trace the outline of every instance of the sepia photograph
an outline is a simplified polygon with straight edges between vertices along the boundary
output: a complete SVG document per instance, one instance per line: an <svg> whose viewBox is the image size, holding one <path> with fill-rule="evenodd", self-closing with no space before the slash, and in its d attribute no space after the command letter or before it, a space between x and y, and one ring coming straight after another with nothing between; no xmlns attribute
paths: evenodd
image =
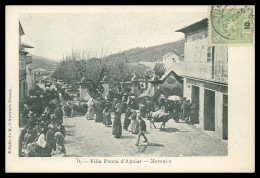
<svg viewBox="0 0 260 178"><path fill-rule="evenodd" d="M17 90L6 88L6 94L9 98L9 139L8 154L15 153L19 159L37 158L48 157L53 160L75 158L78 164L135 163L143 164L148 163L173 164L173 160L165 158L229 158L229 147L234 147L234 143L230 141L230 118L230 109L232 103L229 98L230 92L229 86L230 80L229 61L235 53L230 52L235 48L247 48L254 49L254 6L242 6L113 6L109 7L101 6L83 6L71 11L47 10L43 8L28 10L20 10L16 15L13 32L18 48L12 52L18 54L11 60L18 65L12 71L8 71L11 82L17 86ZM13 120L17 123L17 131L11 132L11 124ZM18 106L15 110L17 118L10 114L13 105ZM13 78L11 73L19 71L19 77ZM11 98L17 95L17 101ZM16 124L12 124L12 129L16 128ZM84 161L87 156L92 158ZM250 59L254 60L252 52ZM17 143L14 147L13 141Z"/></svg>

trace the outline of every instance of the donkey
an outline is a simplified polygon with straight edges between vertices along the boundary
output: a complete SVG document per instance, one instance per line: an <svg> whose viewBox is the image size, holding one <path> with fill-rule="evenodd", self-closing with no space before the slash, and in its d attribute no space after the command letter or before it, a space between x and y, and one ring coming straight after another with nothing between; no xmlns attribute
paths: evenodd
<svg viewBox="0 0 260 178"><path fill-rule="evenodd" d="M172 118L172 115L168 113L160 116L159 117L155 115L158 115L154 113L156 112L153 112L152 114L148 116L148 120L150 120L150 126L152 129L152 125L151 127L152 123L155 129L156 127L154 123L155 122L162 122L162 124L160 128L160 130L165 130L166 121L167 123L168 121L168 120Z"/></svg>

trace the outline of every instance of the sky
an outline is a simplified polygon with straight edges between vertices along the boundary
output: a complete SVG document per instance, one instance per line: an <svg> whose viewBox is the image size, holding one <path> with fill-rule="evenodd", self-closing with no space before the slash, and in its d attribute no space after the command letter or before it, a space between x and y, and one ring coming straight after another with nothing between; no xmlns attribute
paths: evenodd
<svg viewBox="0 0 260 178"><path fill-rule="evenodd" d="M26 13L20 14L20 19L25 35L22 36L22 42L35 46L30 51L31 53L37 55L53 60L59 61L63 56L70 52L72 48L78 50L85 51L89 54L97 57L102 55L103 48L103 55L107 55L137 47L148 47L176 41L184 38L184 34L179 32L174 32L177 30L202 19L207 17L207 6L170 6L157 8L155 7L147 8L141 7L137 8L129 6L123 9L118 7L112 8L108 10L102 10L73 13L69 12L65 13Z"/></svg>

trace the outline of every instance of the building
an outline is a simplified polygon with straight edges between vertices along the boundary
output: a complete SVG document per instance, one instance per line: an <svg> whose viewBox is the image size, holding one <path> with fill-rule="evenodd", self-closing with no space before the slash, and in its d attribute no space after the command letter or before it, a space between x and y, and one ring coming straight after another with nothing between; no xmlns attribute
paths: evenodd
<svg viewBox="0 0 260 178"><path fill-rule="evenodd" d="M166 69L166 71L172 70L176 70L181 71L181 64L183 60L184 56L184 49L183 47L182 51L179 51L177 52L176 48L175 51L170 52L166 54L163 56L162 57L162 58L158 60L158 62L162 62L164 65Z"/></svg>
<svg viewBox="0 0 260 178"><path fill-rule="evenodd" d="M21 37L25 34L21 24L19 20L19 101L24 102L26 99L28 95L28 85L26 80L27 76L27 65L31 63L32 63L32 57L30 53L25 49L30 48L34 48L28 44L22 43Z"/></svg>
<svg viewBox="0 0 260 178"><path fill-rule="evenodd" d="M26 80L28 87L28 94L29 96L29 91L32 90L36 89L35 88L36 80L35 82L35 77L34 72L35 74L34 69L36 68L29 65L27 68L27 75Z"/></svg>
<svg viewBox="0 0 260 178"><path fill-rule="evenodd" d="M172 51L165 54L157 60L152 62L140 61L139 64L142 64L147 66L150 67L151 70L153 70L154 66L158 63L162 63L164 66L167 72L171 70L172 70L179 75L182 75L182 63L184 59L184 48L185 40L183 39L175 42L172 44L170 51Z"/></svg>
<svg viewBox="0 0 260 178"><path fill-rule="evenodd" d="M197 124L205 130L213 131L222 139L228 139L228 48L221 46L208 46L208 19L204 19L202 20L176 31L177 32L181 32L185 34L185 38L184 61L182 69L183 82L183 95L192 101L197 101L199 106Z"/></svg>
<svg viewBox="0 0 260 178"><path fill-rule="evenodd" d="M50 73L45 69L41 68L35 68L33 71L34 75L33 73L34 77L34 81L37 82L38 82L39 79L44 76L46 76Z"/></svg>
<svg viewBox="0 0 260 178"><path fill-rule="evenodd" d="M182 97L183 93L183 81L180 76L179 76L172 70L170 70L164 74L159 80L160 82L161 80L160 87L161 89L165 90L164 92L168 95L166 96L175 95Z"/></svg>

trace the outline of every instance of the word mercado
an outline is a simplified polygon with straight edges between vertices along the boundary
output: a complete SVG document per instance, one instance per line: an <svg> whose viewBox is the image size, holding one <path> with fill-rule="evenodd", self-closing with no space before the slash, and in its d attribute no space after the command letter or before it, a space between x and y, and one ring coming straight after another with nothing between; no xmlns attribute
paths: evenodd
<svg viewBox="0 0 260 178"><path fill-rule="evenodd" d="M147 161L139 159L121 159L121 161L119 160L103 159L104 160L98 159L90 159L90 163L95 163L93 164L98 163L122 163L133 164L146 162L153 163L171 163L171 160L161 159L150 159L150 161Z"/></svg>

